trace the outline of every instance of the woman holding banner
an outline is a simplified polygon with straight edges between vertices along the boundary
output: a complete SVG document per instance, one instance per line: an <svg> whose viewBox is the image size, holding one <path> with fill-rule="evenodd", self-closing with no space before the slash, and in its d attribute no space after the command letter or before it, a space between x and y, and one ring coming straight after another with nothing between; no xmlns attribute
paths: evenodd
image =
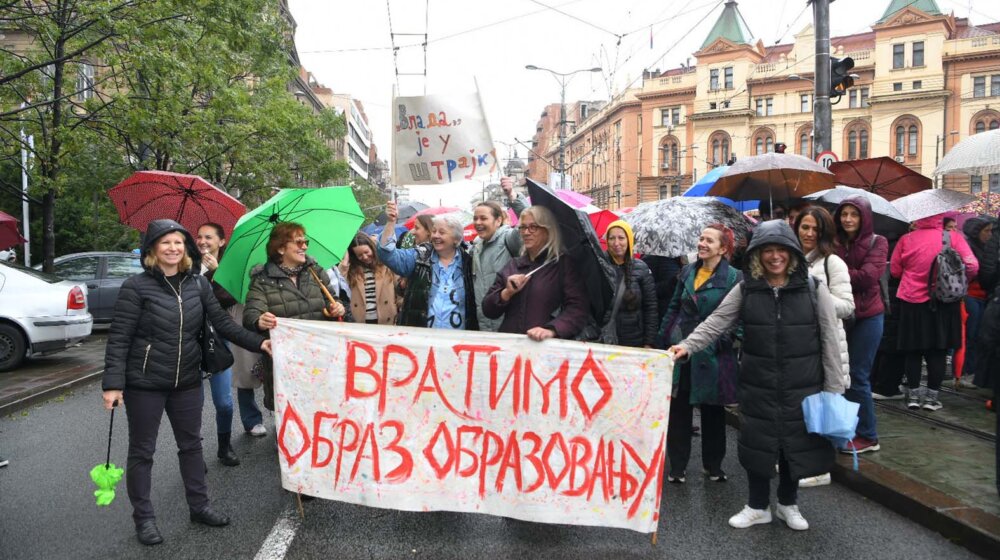
<svg viewBox="0 0 1000 560"><path fill-rule="evenodd" d="M805 397L824 391L842 394L846 385L840 357L837 334L839 324L831 295L827 289L818 289L808 274L808 268L798 240L787 222L775 220L759 225L746 253L750 277L730 291L715 311L684 340L670 348L676 360L683 360L707 348L742 321L744 337L743 352L737 384L742 418L738 447L739 462L747 470L749 490L748 506L728 520L731 527L744 528L771 522L772 516L769 506L770 484L777 463L779 480L776 516L794 530L806 530L809 526L797 508L798 479L830 472L836 452L828 439L807 432L801 404Z"/></svg>
<svg viewBox="0 0 1000 560"><path fill-rule="evenodd" d="M498 332L525 334L533 340L540 341L550 338L573 339L585 326L589 314L584 285L576 274L570 258L561 258L564 253L557 221L547 208L535 205L522 211L518 228L523 241L522 255L507 264L499 274L483 301L482 308L485 316L493 319L503 318Z"/></svg>
<svg viewBox="0 0 1000 560"><path fill-rule="evenodd" d="M478 330L471 265L471 258L463 246L463 236L464 224L454 216L442 215L434 218L430 242L407 249L396 247L395 225L398 215L396 203L390 200L386 206L387 223L377 247L377 256L393 272L406 279L407 284L397 324L404 326L466 330Z"/></svg>
<svg viewBox="0 0 1000 560"><path fill-rule="evenodd" d="M734 333L727 333L701 351L694 353L689 361L675 364L667 439L669 466L668 482L683 483L691 449L693 407L700 407L702 427L702 461L705 474L711 481L724 482L727 478L722 466L726 451L725 406L736 404L736 382L739 370ZM678 343L711 315L734 286L742 280L742 274L727 261L735 249L734 232L723 224L710 224L701 233L697 247L698 260L684 267L679 274L677 286L665 313L659 337L661 348Z"/></svg>

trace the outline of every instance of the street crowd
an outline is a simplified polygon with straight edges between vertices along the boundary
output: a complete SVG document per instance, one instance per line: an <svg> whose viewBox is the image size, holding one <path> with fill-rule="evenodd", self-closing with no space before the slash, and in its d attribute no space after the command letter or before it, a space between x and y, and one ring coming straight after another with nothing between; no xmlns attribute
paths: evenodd
<svg viewBox="0 0 1000 560"><path fill-rule="evenodd" d="M523 334L533 341L560 338L669 350L675 358L667 442L666 481L686 484L694 434L700 436L703 479L725 483L726 409L738 406L741 422L737 453L748 478L747 506L727 520L734 529L772 522L771 479L778 477L775 516L793 530L810 528L798 505L799 488L828 483L837 452L867 453L880 451L874 398L902 398L908 408L932 413L942 408L939 392L950 356L964 348L964 367L981 386L989 385L994 350L1000 347L1000 309L992 309L999 251L992 217L969 218L960 229L945 226L945 214L919 220L898 240L877 234L870 202L861 196L846 199L831 212L820 206L763 203L749 242L739 243L730 227L711 222L699 234L696 254L679 258L635 254L633 230L625 220L607 226L605 260L615 272L611 301L602 317L593 318L588 291L564 243L560 226L550 208L527 204L506 178L502 183L508 206L520 217L515 228L502 205L489 200L474 207L475 241L463 242L463 221L449 215L419 217L404 241L397 232L398 206L386 203L386 225L379 235L356 234L340 267L324 269L309 255L310 233L293 221L275 225L267 242L267 262L252 268L246 300L242 305L211 279L225 250L226 230L211 222L190 233L173 220L155 220L148 225L140 253L144 271L123 284L108 339L103 388L106 408L124 403L130 429L126 481L138 538L146 546L162 542L150 498L151 472L158 428L164 411L172 424L191 520L215 527L229 524L229 517L209 504L202 445L203 330L208 322L232 345L233 367L210 376L221 465L239 465L231 444L234 385L242 427L253 437L267 434L254 391L262 386L264 408L275 409L268 333L285 318ZM801 401L821 391L841 394L860 405L855 438L838 449L829 440L806 430ZM959 256L958 269L940 270L943 254ZM700 426L694 426L694 408L700 411ZM962 305L969 313L963 329Z"/></svg>

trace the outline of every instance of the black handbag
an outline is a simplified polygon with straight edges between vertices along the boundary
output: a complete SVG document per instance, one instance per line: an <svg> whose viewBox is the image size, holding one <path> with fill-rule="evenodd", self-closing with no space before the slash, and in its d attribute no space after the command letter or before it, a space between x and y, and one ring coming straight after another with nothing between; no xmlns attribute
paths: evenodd
<svg viewBox="0 0 1000 560"><path fill-rule="evenodd" d="M601 330L600 335L597 340L600 344L618 345L618 340L617 325L616 320L625 289L625 279L623 275L618 285L614 298L613 306L608 318Z"/></svg>
<svg viewBox="0 0 1000 560"><path fill-rule="evenodd" d="M221 372L231 367L234 362L234 357L212 324L208 312L208 307L205 301L205 292L207 280L199 276L200 292L203 309L203 326L200 337L202 356L200 369L205 373L212 374Z"/></svg>

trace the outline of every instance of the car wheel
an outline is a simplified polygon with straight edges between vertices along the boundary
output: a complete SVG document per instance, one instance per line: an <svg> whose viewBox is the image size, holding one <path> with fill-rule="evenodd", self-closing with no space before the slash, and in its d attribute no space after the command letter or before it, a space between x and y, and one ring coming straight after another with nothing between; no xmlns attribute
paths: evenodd
<svg viewBox="0 0 1000 560"><path fill-rule="evenodd" d="M0 324L0 371L8 371L16 368L25 360L27 342L20 330L13 326L8 324Z"/></svg>

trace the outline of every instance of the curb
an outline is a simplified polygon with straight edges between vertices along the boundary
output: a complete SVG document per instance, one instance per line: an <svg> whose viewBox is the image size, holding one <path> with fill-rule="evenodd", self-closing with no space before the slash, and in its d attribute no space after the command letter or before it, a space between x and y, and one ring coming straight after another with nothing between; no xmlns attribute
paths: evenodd
<svg viewBox="0 0 1000 560"><path fill-rule="evenodd" d="M1000 517L964 503L944 493L901 473L859 457L859 471L853 471L853 457L838 453L831 475L836 482L912 521L937 532L956 544L986 558L994 558L1000 547ZM740 419L737 412L727 409L726 423L735 428L740 429Z"/></svg>
<svg viewBox="0 0 1000 560"><path fill-rule="evenodd" d="M0 405L0 415L7 415L22 410L31 406L48 400L57 396L66 391L89 383L98 380L102 376L104 369L88 373L70 381L55 385L30 390L23 393L15 400Z"/></svg>

